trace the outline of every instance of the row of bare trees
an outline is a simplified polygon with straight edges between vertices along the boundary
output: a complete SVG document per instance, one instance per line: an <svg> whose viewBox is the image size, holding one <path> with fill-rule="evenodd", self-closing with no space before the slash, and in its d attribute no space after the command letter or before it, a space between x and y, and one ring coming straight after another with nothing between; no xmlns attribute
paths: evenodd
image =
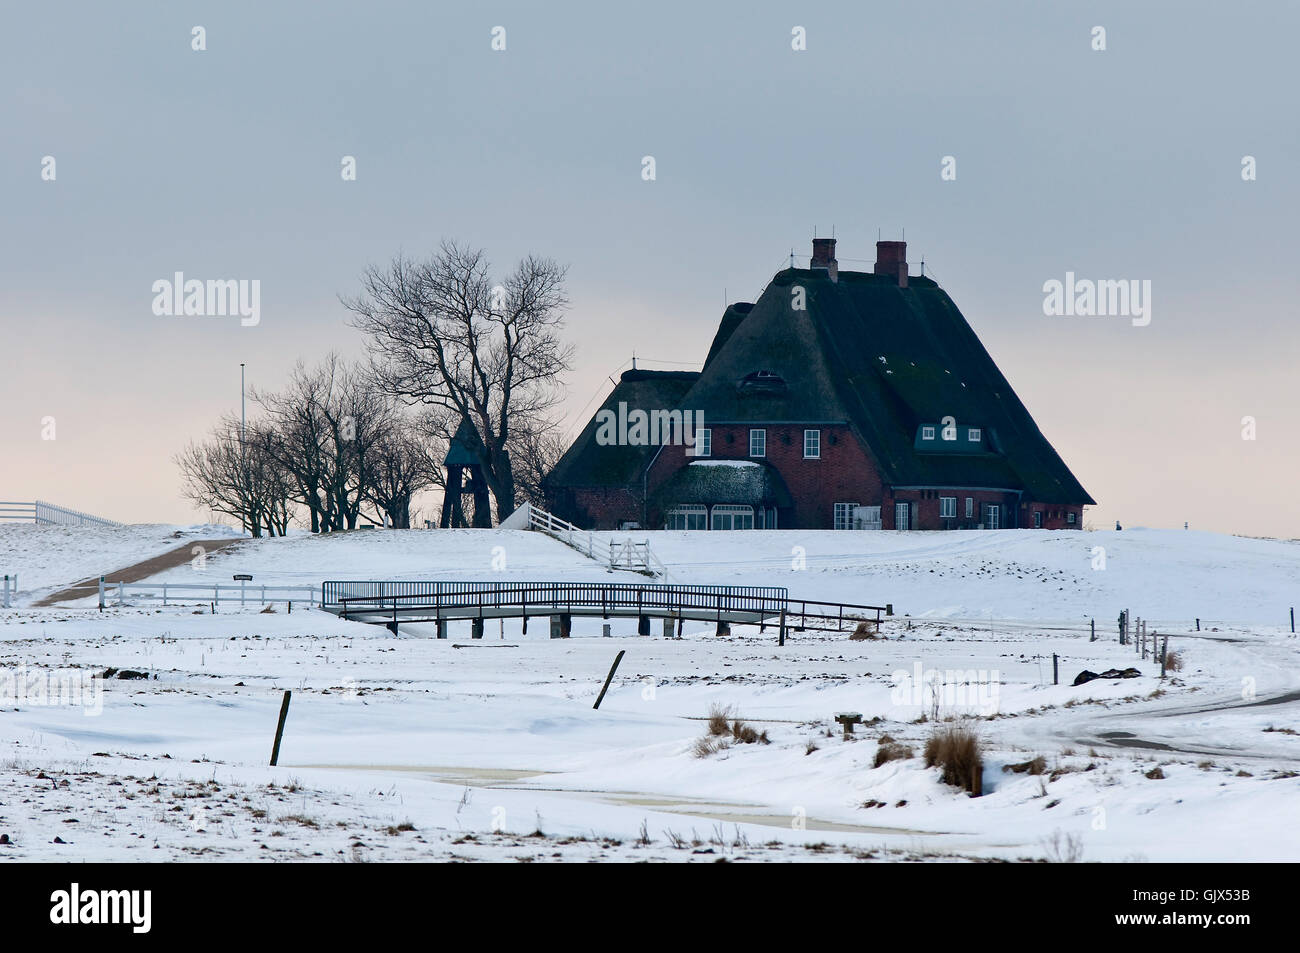
<svg viewBox="0 0 1300 953"><path fill-rule="evenodd" d="M257 413L244 429L236 418L223 417L205 440L191 444L176 457L188 500L238 519L255 535L283 535L293 516L301 515L314 533L356 528L363 516L396 528L409 528L413 501L423 490L446 489L441 463L458 431L490 493L498 522L522 500L541 501L543 480L563 450L554 409L562 397L561 376L568 369L573 349L561 341L565 269L548 259L528 256L500 284L493 284L484 252L445 241L436 253L421 262L399 255L386 267L369 267L361 277L362 292L343 301L366 340L367 361L350 364L334 353L314 368L299 364L282 390L252 392ZM477 514L476 525L488 523L487 514Z"/></svg>
<svg viewBox="0 0 1300 953"><path fill-rule="evenodd" d="M192 443L177 456L186 497L195 503L240 520L255 535L284 535L292 515L301 514L313 533L356 528L363 517L396 528L410 527L412 501L417 493L440 484L442 476L436 429L379 389L366 366L346 363L333 353L316 367L296 366L285 389L251 393L257 412L242 431L239 420L223 416L205 441Z"/></svg>

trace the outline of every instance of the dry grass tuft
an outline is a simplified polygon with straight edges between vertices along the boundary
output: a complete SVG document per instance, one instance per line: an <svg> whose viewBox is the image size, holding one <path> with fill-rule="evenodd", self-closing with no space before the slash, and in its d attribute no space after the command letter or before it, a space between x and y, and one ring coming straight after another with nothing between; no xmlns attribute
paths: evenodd
<svg viewBox="0 0 1300 953"><path fill-rule="evenodd" d="M1175 672L1183 670L1184 662L1181 653L1177 651L1170 651L1166 653L1165 664L1166 671L1171 671Z"/></svg>
<svg viewBox="0 0 1300 953"><path fill-rule="evenodd" d="M924 752L926 767L941 767L941 781L960 788L977 797L982 793L982 777L983 765L979 741L975 732L967 727L959 725L947 725L936 730L927 741Z"/></svg>
<svg viewBox="0 0 1300 953"><path fill-rule="evenodd" d="M880 637L878 633L878 625L875 621L869 620L864 620L859 622L850 636L850 640L856 641L869 640L878 640Z"/></svg>
<svg viewBox="0 0 1300 953"><path fill-rule="evenodd" d="M891 741L886 743L883 738L876 751L873 767L877 768L890 761L911 759L915 756L912 747Z"/></svg>
<svg viewBox="0 0 1300 953"><path fill-rule="evenodd" d="M721 736L729 733L729 724L732 719L732 708L715 704L710 707L708 715L707 729L709 736Z"/></svg>

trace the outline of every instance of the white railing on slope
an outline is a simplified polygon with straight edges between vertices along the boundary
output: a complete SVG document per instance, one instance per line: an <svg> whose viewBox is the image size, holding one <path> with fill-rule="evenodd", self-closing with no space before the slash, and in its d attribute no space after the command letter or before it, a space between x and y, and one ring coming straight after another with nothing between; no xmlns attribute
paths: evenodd
<svg viewBox="0 0 1300 953"><path fill-rule="evenodd" d="M0 501L0 520L32 521L37 524L50 525L77 526L92 525L113 527L122 525L121 523L43 501L38 500L33 502L8 502Z"/></svg>
<svg viewBox="0 0 1300 953"><path fill-rule="evenodd" d="M666 566L651 553L648 541L614 541L608 544L596 538L591 531L584 530L538 507L526 503L499 526L506 529L526 529L545 533L611 569L622 569L665 577L669 575Z"/></svg>
<svg viewBox="0 0 1300 953"><path fill-rule="evenodd" d="M136 601L161 600L163 605L205 603L219 604L258 605L299 602L313 607L319 602L319 588L314 586L221 584L190 584L138 582L134 583L106 581L102 576L99 581L99 605L128 605Z"/></svg>

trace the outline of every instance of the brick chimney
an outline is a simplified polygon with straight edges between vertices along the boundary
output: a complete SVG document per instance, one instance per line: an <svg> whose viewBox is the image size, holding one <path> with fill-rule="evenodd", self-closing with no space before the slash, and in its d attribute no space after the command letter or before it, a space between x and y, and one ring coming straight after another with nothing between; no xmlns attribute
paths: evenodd
<svg viewBox="0 0 1300 953"><path fill-rule="evenodd" d="M838 265L835 255L836 240L832 238L813 238L813 251L809 269L816 270L826 270L833 282L838 280Z"/></svg>
<svg viewBox="0 0 1300 953"><path fill-rule="evenodd" d="M874 266L874 273L878 275L888 275L896 277L899 287L907 287L908 281L908 268L906 258L906 241L877 241L877 259Z"/></svg>

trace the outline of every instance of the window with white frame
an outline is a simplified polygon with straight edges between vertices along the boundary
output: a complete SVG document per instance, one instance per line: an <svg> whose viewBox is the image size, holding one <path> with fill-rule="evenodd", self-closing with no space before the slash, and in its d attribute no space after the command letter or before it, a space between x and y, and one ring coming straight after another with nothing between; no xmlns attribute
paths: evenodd
<svg viewBox="0 0 1300 953"><path fill-rule="evenodd" d="M706 530L708 526L708 514L707 507L700 505L682 505L669 510L666 516L666 529L673 530Z"/></svg>
<svg viewBox="0 0 1300 953"><path fill-rule="evenodd" d="M957 512L957 497L940 497L940 518L956 518Z"/></svg>
<svg viewBox="0 0 1300 953"><path fill-rule="evenodd" d="M816 459L820 458L820 430L812 429L804 430L804 444L803 455L805 459Z"/></svg>
<svg viewBox="0 0 1300 953"><path fill-rule="evenodd" d="M979 442L982 438L982 432L981 428L975 428L973 427L968 429L968 440L971 442Z"/></svg>
<svg viewBox="0 0 1300 953"><path fill-rule="evenodd" d="M1076 521L1076 514L1073 512L1069 512L1067 515L1067 523L1073 525Z"/></svg>
<svg viewBox="0 0 1300 953"><path fill-rule="evenodd" d="M849 530L853 529L853 511L860 504L847 502L845 503L834 503L833 528L836 530Z"/></svg>
<svg viewBox="0 0 1300 953"><path fill-rule="evenodd" d="M921 430L921 435L923 440L929 441L935 439L935 427L931 426L923 426Z"/></svg>
<svg viewBox="0 0 1300 953"><path fill-rule="evenodd" d="M710 529L715 530L752 530L754 526L754 512L752 506L730 505L719 505L712 506Z"/></svg>
<svg viewBox="0 0 1300 953"><path fill-rule="evenodd" d="M766 429L751 429L749 433L749 456L754 457L764 457L766 445Z"/></svg>
<svg viewBox="0 0 1300 953"><path fill-rule="evenodd" d="M1043 515L1042 511L1036 511L1033 512L1033 524L1034 528L1041 528L1043 524Z"/></svg>
<svg viewBox="0 0 1300 953"><path fill-rule="evenodd" d="M701 428L696 431L695 438L695 446L694 455L698 457L707 457L711 455L711 429L705 428Z"/></svg>
<svg viewBox="0 0 1300 953"><path fill-rule="evenodd" d="M965 497L965 517L969 519L974 516L974 499L970 497Z"/></svg>

